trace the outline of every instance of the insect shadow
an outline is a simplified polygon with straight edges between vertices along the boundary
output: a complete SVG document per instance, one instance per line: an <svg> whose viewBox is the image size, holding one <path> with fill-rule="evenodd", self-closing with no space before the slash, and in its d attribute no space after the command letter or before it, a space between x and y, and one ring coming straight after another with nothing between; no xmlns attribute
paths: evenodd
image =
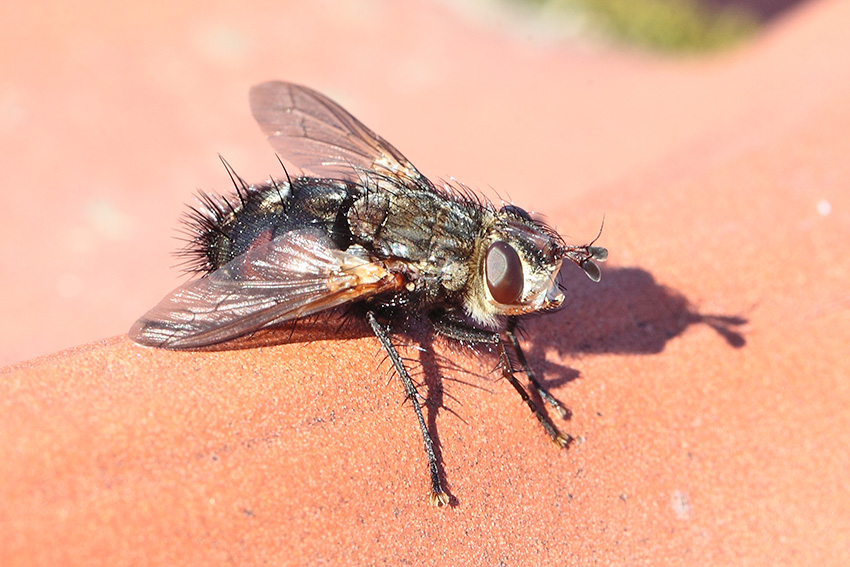
<svg viewBox="0 0 850 567"><path fill-rule="evenodd" d="M749 321L740 315L703 314L684 294L657 282L651 273L643 269L630 267L617 268L608 266L601 280L590 287L586 278L578 277L570 270L562 270L562 281L568 290L564 307L561 311L542 318L530 317L527 326L526 352L529 363L547 387L555 388L578 378L579 374L576 370L547 361L545 353L555 351L562 357L578 357L589 354L656 354L662 352L669 341L680 335L692 325L707 325L716 331L731 348L743 348L747 342L740 329Z"/></svg>

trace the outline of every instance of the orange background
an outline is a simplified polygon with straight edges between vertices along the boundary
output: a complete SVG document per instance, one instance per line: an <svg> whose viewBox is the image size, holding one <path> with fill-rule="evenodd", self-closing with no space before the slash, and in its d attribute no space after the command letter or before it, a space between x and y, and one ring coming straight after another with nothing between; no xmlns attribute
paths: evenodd
<svg viewBox="0 0 850 567"><path fill-rule="evenodd" d="M2 177L0 363L18 363L0 371L0 564L438 564L847 565L850 555L848 325L850 130L850 4L838 0L806 2L772 22L759 37L735 51L709 57L665 57L545 34L533 23L419 0L411 2L213 3L6 3L1 7L0 146ZM441 511L427 506L427 474L415 421L373 338L330 339L211 353L177 353L138 348L123 335L132 322L180 281L171 266L178 217L196 189L227 190L229 182L215 155L220 152L246 179L259 181L280 169L249 113L246 90L269 78L301 82L332 96L435 179L452 176L492 197L502 196L544 214L569 242L586 242L606 220L600 244L611 250L600 285L571 273L567 309L528 323L528 359L573 414L563 428L582 440L566 453L552 447L510 387L489 373L496 359L469 355L438 340L434 351L457 366L425 360L430 399L443 405L429 412L453 506ZM89 345L20 363L82 342Z"/></svg>

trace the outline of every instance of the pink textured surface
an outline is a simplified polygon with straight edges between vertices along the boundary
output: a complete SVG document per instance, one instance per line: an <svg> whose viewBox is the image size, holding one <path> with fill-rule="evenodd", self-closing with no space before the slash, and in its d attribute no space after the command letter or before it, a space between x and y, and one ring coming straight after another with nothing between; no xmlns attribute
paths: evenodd
<svg viewBox="0 0 850 567"><path fill-rule="evenodd" d="M850 211L850 65L850 4L836 0L807 3L739 52L707 60L665 60L568 43L542 42L482 26L430 3L256 4L250 11L230 3L144 4L122 13L110 2L72 10L64 5L5 3L0 16L15 24L0 39L0 107L4 218L0 257L4 278L0 342L5 363L120 333L179 281L168 267L175 219L194 189L227 187L214 153L219 151L249 180L277 171L275 158L249 116L247 87L272 78L302 82L328 93L393 143L429 176L453 175L474 187L491 188L540 211L574 243L593 237L604 212L603 244L612 252L599 286L579 274L570 280L570 310L533 320L528 331L529 357L574 414L563 428L583 439L567 453L553 448L509 387L486 373L496 361L459 355L440 342L435 351L458 362L441 370L444 408L432 412L453 507L437 511L427 505L427 475L415 421L370 337L204 353L177 353L138 348L122 335L0 370L0 564L443 564L846 565L850 559L849 365L847 361Z"/></svg>

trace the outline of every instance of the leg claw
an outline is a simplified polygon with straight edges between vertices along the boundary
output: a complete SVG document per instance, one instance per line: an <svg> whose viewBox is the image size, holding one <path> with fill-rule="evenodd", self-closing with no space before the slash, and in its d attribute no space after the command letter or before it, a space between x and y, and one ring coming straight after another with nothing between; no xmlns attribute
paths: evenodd
<svg viewBox="0 0 850 567"><path fill-rule="evenodd" d="M429 498L431 505L437 507L444 506L448 506L449 502L449 496L445 493L441 491L432 491Z"/></svg>

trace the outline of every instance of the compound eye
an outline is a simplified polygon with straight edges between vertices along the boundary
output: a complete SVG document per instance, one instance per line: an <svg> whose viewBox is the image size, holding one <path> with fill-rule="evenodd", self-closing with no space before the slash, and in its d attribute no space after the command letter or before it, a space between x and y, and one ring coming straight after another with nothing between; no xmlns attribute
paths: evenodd
<svg viewBox="0 0 850 567"><path fill-rule="evenodd" d="M487 283L491 296L500 304L509 305L514 304L523 291L524 279L522 266L519 256L513 247L503 241L496 241L489 246L486 258L485 272Z"/></svg>

